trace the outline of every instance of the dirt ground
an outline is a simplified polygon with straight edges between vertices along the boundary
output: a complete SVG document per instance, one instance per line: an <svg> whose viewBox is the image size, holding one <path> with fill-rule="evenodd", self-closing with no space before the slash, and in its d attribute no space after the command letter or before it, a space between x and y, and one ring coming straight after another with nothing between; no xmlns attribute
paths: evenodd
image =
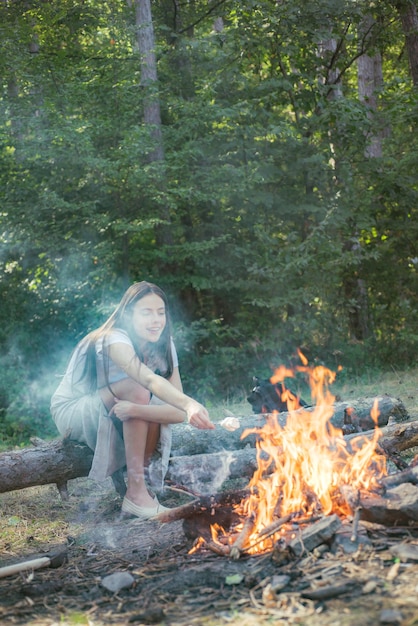
<svg viewBox="0 0 418 626"><path fill-rule="evenodd" d="M0 554L2 566L42 554L65 550L67 560L57 568L48 567L0 578L0 623L36 626L84 624L91 626L137 624L161 624L173 626L229 624L243 626L255 624L290 624L316 626L374 626L378 624L418 625L418 527L390 528L361 524L358 543L350 541L352 525L348 520L332 542L297 558L281 551L235 560L208 552L188 553L194 542L186 537L182 522L163 524L124 519L120 515L120 499L109 482L100 487L85 478L71 481L69 502L62 502L54 486L37 487L1 495ZM110 589L108 576L116 573L128 574L127 586L118 590ZM164 503L173 507L180 503L175 493L168 493ZM407 553L399 557L398 546L407 546Z"/></svg>
<svg viewBox="0 0 418 626"><path fill-rule="evenodd" d="M182 522L163 524L122 519L120 513L121 500L110 481L99 485L81 477L69 483L69 500L64 503L53 485L0 494L0 567L53 551L66 552L66 561L56 569L48 567L0 578L0 621L1 625L58 626L84 625L88 626L158 624L166 626L247 626L258 625L335 626L418 625L418 526L387 528L360 523L358 542L351 542L352 520L347 520L332 541L298 557L280 549L264 555L235 560L209 552L188 553L194 542L186 536ZM396 396L401 395L412 420L417 420L416 371L398 377L394 376L364 388L364 396L386 393ZM168 506L176 506L184 502L184 496L168 490L162 501ZM113 591L107 577L115 574L128 577L127 586ZM340 391L345 398L360 392L357 384Z"/></svg>

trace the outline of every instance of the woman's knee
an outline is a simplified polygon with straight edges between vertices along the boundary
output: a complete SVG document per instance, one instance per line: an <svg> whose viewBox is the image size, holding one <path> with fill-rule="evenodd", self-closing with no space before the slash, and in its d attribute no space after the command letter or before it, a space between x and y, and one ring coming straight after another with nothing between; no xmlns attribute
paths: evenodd
<svg viewBox="0 0 418 626"><path fill-rule="evenodd" d="M139 404L145 405L149 404L151 395L148 390L131 379L127 378L117 382L111 385L111 391L114 397L120 400L125 400Z"/></svg>

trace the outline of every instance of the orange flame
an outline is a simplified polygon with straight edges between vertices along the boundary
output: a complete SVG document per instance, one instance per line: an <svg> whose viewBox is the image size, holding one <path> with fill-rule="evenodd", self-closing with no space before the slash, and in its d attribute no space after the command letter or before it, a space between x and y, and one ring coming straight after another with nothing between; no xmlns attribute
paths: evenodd
<svg viewBox="0 0 418 626"><path fill-rule="evenodd" d="M368 439L360 435L349 441L344 439L342 431L331 424L335 397L329 392L329 387L335 380L337 374L323 366L309 367L304 356L300 353L302 364L295 369L308 375L314 407L310 410L300 409L293 394L289 394L288 415L285 426L280 425L277 414L269 415L263 428L247 430L242 434L242 439L252 432L257 434L257 468L249 484L250 496L237 507L237 513L247 518L251 515L255 517L255 523L246 543L246 552L261 552L272 548L277 538L277 534L260 542L259 533L277 519L290 513L309 517L317 513L346 515L351 511L341 496L341 489L345 484L360 492L378 487L378 481L386 472L385 459L375 451L380 434L377 424L378 411L376 402L371 413L376 426L372 439ZM281 365L270 379L272 383L283 382L285 377L294 376L293 372Z"/></svg>

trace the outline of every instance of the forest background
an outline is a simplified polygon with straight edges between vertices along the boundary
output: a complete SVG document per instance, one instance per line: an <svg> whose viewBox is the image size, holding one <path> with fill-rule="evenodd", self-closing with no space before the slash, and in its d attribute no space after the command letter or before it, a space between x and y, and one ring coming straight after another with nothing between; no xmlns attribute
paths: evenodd
<svg viewBox="0 0 418 626"><path fill-rule="evenodd" d="M75 342L106 318L130 282L145 279L159 284L169 295L185 391L209 405L223 400L246 397L255 375L268 377L276 365L298 363L298 347L311 362L343 367L341 377L415 366L417 353L418 185L418 21L416 0L260 0L80 0L3 0L0 4L0 299L0 438L2 445L24 444L31 435L55 435L48 402Z"/></svg>

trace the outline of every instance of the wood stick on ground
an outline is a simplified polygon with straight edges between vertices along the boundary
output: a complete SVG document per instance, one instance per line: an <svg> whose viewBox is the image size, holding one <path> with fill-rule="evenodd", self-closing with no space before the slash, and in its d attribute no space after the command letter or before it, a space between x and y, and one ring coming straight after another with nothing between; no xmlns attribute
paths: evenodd
<svg viewBox="0 0 418 626"><path fill-rule="evenodd" d="M297 516L300 512L294 512L296 513L291 513L284 516L278 519L270 524L260 531L258 535L260 538L264 538L276 533L284 524L290 521L293 517Z"/></svg>
<svg viewBox="0 0 418 626"><path fill-rule="evenodd" d="M60 551L27 560L0 568L0 578L6 577L12 575L25 571L38 569L48 567L55 568L59 567L65 563L67 559L67 549L61 549Z"/></svg>
<svg viewBox="0 0 418 626"><path fill-rule="evenodd" d="M357 585L351 581L349 581L341 584L329 586L311 590L302 591L301 595L304 598L317 601L326 600L337 597L346 593L352 592L356 589Z"/></svg>
<svg viewBox="0 0 418 626"><path fill-rule="evenodd" d="M280 518L267 526L262 530L258 534L258 539L245 549L248 551L252 549L266 539L278 532L283 525L289 522L292 518L296 516L299 512L288 514Z"/></svg>

